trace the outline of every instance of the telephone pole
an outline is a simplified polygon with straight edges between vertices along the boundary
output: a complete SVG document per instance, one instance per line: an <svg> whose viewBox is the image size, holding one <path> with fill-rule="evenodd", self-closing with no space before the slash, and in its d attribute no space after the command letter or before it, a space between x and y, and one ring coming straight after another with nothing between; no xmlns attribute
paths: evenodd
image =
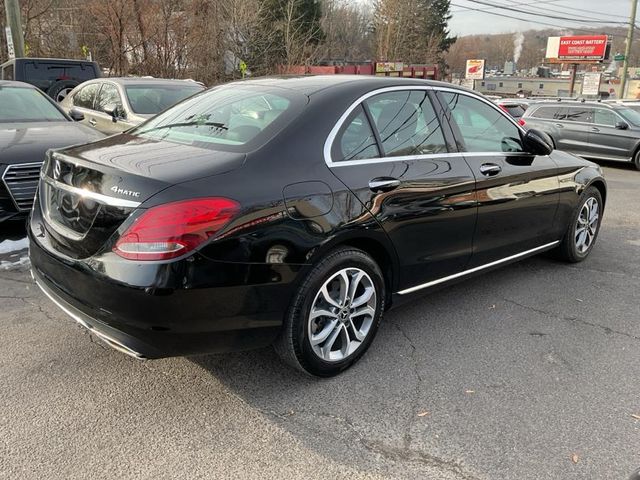
<svg viewBox="0 0 640 480"><path fill-rule="evenodd" d="M16 57L24 57L24 38L22 28L19 0L5 0L5 6L7 23L7 27L9 28L13 42L13 45Z"/></svg>
<svg viewBox="0 0 640 480"><path fill-rule="evenodd" d="M627 80L628 60L630 54L631 46L633 39L635 25L638 0L631 0L632 4L630 17L625 49L623 64L623 69L621 79L621 87L620 98L625 98L625 93Z"/></svg>

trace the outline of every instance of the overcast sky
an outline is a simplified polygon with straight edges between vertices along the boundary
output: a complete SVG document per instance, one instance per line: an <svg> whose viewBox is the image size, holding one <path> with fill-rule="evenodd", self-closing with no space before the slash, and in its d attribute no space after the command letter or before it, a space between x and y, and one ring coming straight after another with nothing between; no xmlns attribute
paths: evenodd
<svg viewBox="0 0 640 480"><path fill-rule="evenodd" d="M480 4L469 0L451 0L451 11L453 16L450 22L450 27L453 34L460 36L487 33L503 33L535 29L540 29L558 27L564 27L578 35L580 26L598 27L607 28L595 22L599 20L617 22L624 22L628 21L632 0L479 0L482 3L498 4L513 8L517 8L520 4L524 10L533 11L546 15L559 17L582 18L584 22L533 16ZM516 17L529 20L520 20L494 15L489 12ZM640 13L636 22L640 20ZM553 24L543 25L539 23ZM475 9L483 11L468 10Z"/></svg>

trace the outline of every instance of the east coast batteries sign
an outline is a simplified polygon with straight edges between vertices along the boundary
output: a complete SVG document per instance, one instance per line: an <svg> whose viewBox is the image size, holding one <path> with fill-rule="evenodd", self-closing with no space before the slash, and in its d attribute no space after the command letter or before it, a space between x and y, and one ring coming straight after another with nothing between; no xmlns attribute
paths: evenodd
<svg viewBox="0 0 640 480"><path fill-rule="evenodd" d="M582 61L589 61L596 62L604 60L607 51L608 35L585 35L583 36L548 37L546 57L549 61L561 62Z"/></svg>

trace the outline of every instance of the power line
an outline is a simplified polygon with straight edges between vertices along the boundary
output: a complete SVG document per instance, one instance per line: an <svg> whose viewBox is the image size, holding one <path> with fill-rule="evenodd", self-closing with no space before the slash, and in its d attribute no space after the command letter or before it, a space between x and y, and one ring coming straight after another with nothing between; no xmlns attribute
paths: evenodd
<svg viewBox="0 0 640 480"><path fill-rule="evenodd" d="M537 5L541 4L552 3L561 1L565 1L563 0L544 0L542 1L536 1L518 4L515 5L520 6ZM451 11L451 13L460 13L467 12L470 10L454 10L456 11ZM486 11L491 10L497 8L495 7L491 7L487 8L479 9L479 11Z"/></svg>
<svg viewBox="0 0 640 480"><path fill-rule="evenodd" d="M587 10L580 7L580 11L586 13L590 13L600 15L604 15L612 17L625 18L623 19L628 20L628 17L626 16L614 14L605 14L599 11ZM574 8L562 5L555 5L556 7L565 9L565 10ZM572 12L565 12L565 14L568 13L574 13ZM568 1L566 0L557 0L560 1Z"/></svg>
<svg viewBox="0 0 640 480"><path fill-rule="evenodd" d="M516 13L548 18L555 20L569 21L574 22L579 21L583 23L588 23L605 24L609 25L614 24L621 24L628 25L628 22L615 22L599 20L576 20L575 18L563 17L542 13L533 12L511 7L504 5L495 4L482 0L464 0L473 3L493 7L498 9L516 12Z"/></svg>
<svg viewBox="0 0 640 480"><path fill-rule="evenodd" d="M557 28L564 29L570 28L572 30L579 32L583 32L592 34L594 30L589 30L573 27L569 27L565 25L552 24L547 22L543 22L538 20L524 19L520 17L515 16L502 13L488 11L477 8L469 7L462 5L451 3L451 5L462 8L491 15L503 17L540 25Z"/></svg>

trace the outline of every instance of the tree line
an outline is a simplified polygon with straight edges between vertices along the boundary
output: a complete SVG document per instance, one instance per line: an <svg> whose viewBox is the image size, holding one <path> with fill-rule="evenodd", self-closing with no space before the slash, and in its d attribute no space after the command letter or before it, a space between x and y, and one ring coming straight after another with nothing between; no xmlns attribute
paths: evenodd
<svg viewBox="0 0 640 480"><path fill-rule="evenodd" d="M111 0L21 0L22 20L27 53L33 57L85 58L89 55L112 75L145 75L174 78L192 78L211 84L248 74L261 75L285 71L289 66L374 61L402 61L406 63L445 65L446 52L455 41L448 29L450 0ZM0 35L0 62L7 59L7 51L4 35ZM0 14L0 27L4 33L5 17ZM0 0L0 12L4 12L4 0Z"/></svg>

